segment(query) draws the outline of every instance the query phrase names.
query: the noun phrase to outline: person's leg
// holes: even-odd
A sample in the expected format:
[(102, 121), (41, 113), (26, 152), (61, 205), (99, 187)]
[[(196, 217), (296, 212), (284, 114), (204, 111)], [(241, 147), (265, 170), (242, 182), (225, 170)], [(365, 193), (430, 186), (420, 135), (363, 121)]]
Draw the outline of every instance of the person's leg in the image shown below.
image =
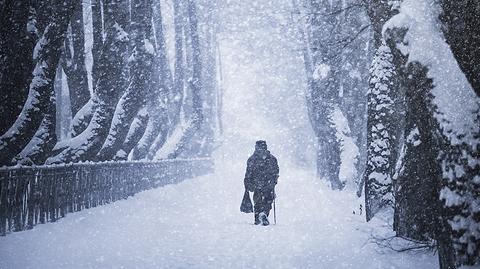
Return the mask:
[(257, 190), (256, 190), (253, 195), (254, 207), (254, 221), (255, 225), (261, 224), (260, 223), (259, 215), (261, 211), (262, 213), (262, 197), (261, 193)]
[(264, 209), (267, 216), (269, 216), (270, 212), (272, 208), (272, 204), (274, 199), (274, 190), (270, 190), (264, 193), (265, 200), (265, 204)]
[(269, 191), (267, 191), (263, 190), (261, 193), (261, 203), (262, 205), (260, 211), (261, 209), (261, 213), (259, 215), (260, 221), (263, 223), (261, 224), (265, 226), (269, 225), (268, 216), (271, 207), (271, 203), (269, 203), (270, 198)]

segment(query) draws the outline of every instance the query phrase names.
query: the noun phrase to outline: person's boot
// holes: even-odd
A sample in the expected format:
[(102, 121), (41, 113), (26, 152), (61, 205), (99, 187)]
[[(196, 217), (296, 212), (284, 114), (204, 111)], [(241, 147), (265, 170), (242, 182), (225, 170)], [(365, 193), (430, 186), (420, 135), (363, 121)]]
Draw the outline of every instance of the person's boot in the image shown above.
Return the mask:
[(259, 214), (259, 218), (263, 226), (268, 226), (269, 224), (269, 222), (267, 216), (264, 212), (263, 212)]
[(257, 213), (255, 213), (254, 216), (255, 216), (255, 220), (254, 224), (257, 225), (259, 225), (261, 222), (259, 218), (259, 214)]

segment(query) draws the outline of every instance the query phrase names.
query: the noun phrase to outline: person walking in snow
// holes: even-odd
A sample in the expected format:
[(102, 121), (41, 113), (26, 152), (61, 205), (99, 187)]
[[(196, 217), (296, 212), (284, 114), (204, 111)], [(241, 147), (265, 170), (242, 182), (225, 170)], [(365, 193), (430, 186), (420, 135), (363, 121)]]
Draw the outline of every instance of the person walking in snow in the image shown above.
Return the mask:
[(254, 192), (253, 196), (254, 206), (255, 225), (261, 224), (265, 226), (269, 225), (268, 217), (272, 207), (272, 203), (275, 197), (275, 193), (274, 189), (279, 177), (279, 169), (277, 160), (267, 149), (266, 141), (260, 140), (256, 142), (254, 154), (248, 158), (246, 173), (244, 179), (245, 189), (250, 192)]

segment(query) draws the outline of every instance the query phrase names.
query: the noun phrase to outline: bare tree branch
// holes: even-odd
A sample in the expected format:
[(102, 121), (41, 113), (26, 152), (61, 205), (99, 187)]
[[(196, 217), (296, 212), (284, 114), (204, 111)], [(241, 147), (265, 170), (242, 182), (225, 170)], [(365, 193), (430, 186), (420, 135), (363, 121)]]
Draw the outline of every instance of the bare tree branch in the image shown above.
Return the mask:
[[(371, 234), (369, 239), (366, 243), (374, 243), (379, 246), (383, 248), (389, 249), (397, 252), (418, 251), (424, 250), (425, 251), (435, 251), (436, 247), (436, 243), (433, 241), (421, 241), (399, 236), (379, 237)], [(403, 247), (398, 241), (404, 241)]]

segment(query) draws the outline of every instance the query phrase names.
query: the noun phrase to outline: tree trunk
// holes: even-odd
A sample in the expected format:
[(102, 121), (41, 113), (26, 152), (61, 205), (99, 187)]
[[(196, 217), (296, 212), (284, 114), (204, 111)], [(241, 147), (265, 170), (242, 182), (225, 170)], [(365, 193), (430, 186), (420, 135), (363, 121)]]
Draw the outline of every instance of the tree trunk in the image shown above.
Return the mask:
[(174, 0), (174, 17), (175, 39), (175, 52), (174, 75), (174, 81), (173, 90), (169, 98), (172, 102), (169, 108), (169, 117), (171, 120), (171, 126), (170, 131), (175, 129), (176, 125), (180, 122), (181, 107), (183, 103), (184, 96), (185, 72), (185, 63), (184, 42), (185, 33), (184, 28), (186, 24), (183, 0)]
[(201, 76), (202, 72), (201, 53), (198, 25), (198, 19), (196, 5), (193, 0), (187, 0), (187, 11), (189, 22), (189, 31), (191, 43), (192, 59), (192, 76), (189, 82), (189, 87), (191, 90), (192, 111), (188, 126), (175, 149), (169, 156), (169, 158), (176, 158), (185, 153), (189, 156), (195, 155), (197, 154), (196, 150), (191, 148), (193, 144), (192, 141), (196, 133), (200, 128), (204, 120), (203, 109), (203, 105), (201, 96), (202, 88), (202, 80)]
[(56, 126), (55, 126), (57, 138), (59, 140), (63, 139), (62, 138), (62, 130), (64, 126), (63, 126), (61, 109), (63, 106), (62, 97), (63, 71), (60, 64), (57, 67), (55, 80), (54, 83), (54, 87), (56, 106)]
[(395, 79), (396, 74), (393, 64), (393, 57), (388, 46), (383, 45), (378, 48), (373, 61), (371, 69), (370, 86), (367, 97), (368, 103), (367, 142), (367, 160), (366, 169), (364, 175), (365, 179), (365, 204), (366, 220), (368, 221), (382, 208), (388, 205), (393, 205), (392, 184), (392, 176), (395, 159), (391, 157), (395, 147), (394, 138), (394, 128), (392, 128), (395, 123), (393, 118), (394, 112), (394, 103), (393, 92), (396, 86)]
[(342, 17), (342, 22), (341, 35), (345, 41), (344, 48), (341, 54), (341, 84), (340, 106), (343, 113), (347, 119), (351, 134), (350, 136), (358, 149), (358, 155), (349, 157), (357, 159), (355, 166), (356, 173), (353, 180), (357, 190), (357, 195), (361, 193), (364, 186), (363, 177), (366, 165), (367, 145), (366, 140), (367, 116), (367, 101), (366, 97), (368, 89), (369, 67), (367, 63), (371, 62), (373, 48), (371, 40), (371, 29), (368, 18), (362, 9), (357, 0), (346, 0), (342, 2), (341, 12), (336, 15)]
[[(168, 58), (167, 47), (164, 33), (163, 28), (164, 27), (163, 23), (162, 10), (160, 1), (154, 1), (153, 8), (154, 13), (153, 16), (153, 25), (155, 32), (156, 47), (157, 51), (155, 66), (155, 79), (158, 79), (159, 87), (160, 92), (167, 93), (171, 93), (173, 86), (173, 79)], [(157, 91), (156, 94), (160, 94)]]
[[(149, 123), (150, 119), (146, 108), (142, 108), (138, 113), (131, 125), (128, 133), (121, 149), (117, 154), (118, 159), (126, 160), (133, 149), (138, 146), (139, 142), (146, 132), (147, 126)], [(135, 155), (132, 159), (136, 160)]]
[[(145, 132), (134, 148), (132, 154), (132, 158), (135, 160), (147, 159), (151, 160), (160, 147), (162, 147), (165, 141), (168, 134), (168, 121), (166, 112), (162, 109), (158, 109), (153, 108), (148, 110), (152, 112), (152, 116), (146, 126)], [(154, 143), (157, 139), (157, 144)]]
[(62, 45), (65, 38), (67, 27), (73, 11), (76, 6), (76, 1), (68, 1), (65, 5), (63, 1), (54, 1), (55, 8), (51, 17), (51, 20), (45, 29), (42, 36), (36, 46), (36, 53), (33, 55), (36, 63), (33, 73), (33, 78), (29, 88), (29, 95), (20, 115), (17, 119), (14, 124), (5, 134), (0, 137), (0, 164), (11, 164), (12, 158), (18, 154), (30, 141), (34, 136), (41, 124), (44, 117), (44, 112), (49, 111), (54, 101), (53, 97), (53, 85)]
[(33, 137), (30, 141), (25, 147), (15, 158), (15, 162), (24, 165), (41, 165), (45, 163), (55, 145), (57, 141), (56, 128), (56, 110), (55, 97), (52, 90), (47, 110), (43, 112), (44, 116), (40, 126)]
[[(444, 205), (444, 210), (448, 211), (447, 217), (449, 224), (445, 225), (448, 235), (453, 234), (453, 241), (448, 237), (442, 240), (447, 246), (442, 255), (442, 248), (439, 248), (440, 263), (442, 268), (449, 268), (443, 265), (453, 264), (452, 260), (460, 264), (473, 265), (480, 262), (480, 235), (477, 230), (480, 225), (480, 212), (478, 208), (480, 201), (480, 184), (474, 183), (480, 169), (480, 149), (479, 145), (480, 135), (480, 109), (477, 109), (475, 123), (476, 128), (473, 132), (472, 141), (464, 141), (461, 145), (450, 143), (450, 149), (445, 151), (443, 165), (445, 169), (443, 176), (444, 180), (441, 192), (441, 198)], [(443, 12), (440, 17), (443, 22), (442, 29), (445, 37), (460, 68), (465, 75), (477, 96), (480, 96), (480, 22), (479, 18), (480, 10), (480, 2), (473, 0), (464, 0), (460, 1), (442, 0), (440, 4)], [(457, 194), (463, 196), (461, 202), (451, 203), (449, 198), (455, 198)], [(448, 255), (448, 251), (452, 249), (452, 242), (457, 255)], [(455, 173), (462, 169), (465, 173)], [(472, 163), (473, 158), (478, 161)], [(456, 228), (453, 232), (451, 228)]]
[(441, 18), (443, 22), (443, 31), (447, 42), (450, 46), (455, 57), (460, 67), (478, 96), (480, 96), (480, 20), (479, 16), (480, 12), (480, 2), (476, 0), (441, 0), (441, 4), (443, 12)]
[(217, 108), (216, 98), (218, 90), (217, 77), (216, 55), (217, 43), (214, 15), (215, 8), (213, 3), (208, 2), (207, 6), (204, 8), (209, 11), (202, 16), (204, 19), (201, 35), (203, 38), (201, 39), (202, 57), (202, 61), (204, 68), (202, 68), (202, 81), (203, 91), (202, 98), (204, 105), (203, 112), (205, 120), (203, 121), (201, 133), (203, 137), (197, 139), (199, 151), (199, 156), (209, 157), (212, 153), (215, 145), (215, 130), (218, 128), (216, 119), (218, 107)]
[(99, 77), (99, 63), (101, 55), (103, 44), (103, 34), (104, 34), (102, 13), (101, 11), (104, 0), (91, 0), (92, 18), (93, 37), (92, 54), (93, 61), (92, 70), (92, 83), (93, 89), (97, 89), (96, 85), (98, 81)]
[(339, 94), (340, 84), (339, 79), (340, 71), (336, 56), (339, 52), (338, 47), (340, 26), (335, 16), (331, 16), (325, 15), (341, 8), (341, 1), (336, 1), (310, 0), (308, 5), (309, 13), (308, 20), (310, 43), (313, 72), (312, 76), (313, 80), (309, 88), (312, 108), (310, 109), (313, 128), (316, 134), (318, 140), (317, 159), (317, 171), (319, 177), (329, 181), (332, 189), (342, 189), (345, 183), (340, 181), (339, 174), (341, 162), (340, 155), (341, 151), (336, 129), (334, 115), (335, 109), (339, 109)]
[(132, 37), (134, 44), (133, 56), (129, 59), (130, 63), (130, 83), (126, 91), (117, 105), (116, 109), (108, 135), (104, 144), (98, 155), (99, 160), (111, 160), (121, 148), (126, 137), (130, 126), (135, 116), (142, 107), (146, 105), (146, 98), (147, 94), (150, 89), (153, 71), (153, 65), (155, 54), (155, 48), (149, 40), (152, 27), (151, 24), (152, 20), (151, 3), (149, 0), (132, 0), (132, 7), (131, 18), (132, 22), (130, 28)]
[(116, 105), (125, 88), (126, 84), (125, 66), (127, 57), (128, 45), (128, 35), (126, 31), (128, 24), (128, 6), (126, 0), (112, 0), (105, 4), (104, 13), (105, 21), (106, 37), (99, 63), (100, 76), (96, 85), (95, 93), (91, 101), (94, 112), (90, 121), (86, 129), (80, 134), (68, 140), (63, 141), (55, 146), (54, 151), (56, 155), (49, 158), (46, 163), (56, 163), (75, 162), (89, 160), (96, 160), (96, 156), (105, 141), (108, 134), (108, 127), (111, 124)]
[[(169, 122), (167, 107), (173, 102), (173, 83), (167, 55), (167, 50), (163, 28), (162, 16), (160, 2), (156, 0), (153, 6), (154, 12), (154, 24), (157, 52), (154, 65), (154, 74), (150, 91), (147, 95), (147, 108), (150, 117), (146, 129), (138, 143), (133, 150), (132, 154), (132, 158), (136, 160), (148, 158), (150, 159), (154, 156), (156, 152), (163, 144), (171, 126)], [(157, 141), (157, 144), (153, 144)], [(148, 153), (154, 151), (150, 154)]]
[[(396, 231), (400, 235), (423, 240), (432, 238), (437, 240), (441, 269), (454, 268), (461, 264), (473, 265), (478, 259), (478, 250), (471, 247), (478, 245), (475, 236), (459, 237), (461, 233), (475, 235), (469, 228), (475, 226), (474, 216), (476, 209), (469, 211), (479, 203), (470, 199), (476, 195), (464, 189), (474, 185), (475, 171), (480, 165), (463, 161), (458, 153), (462, 151), (463, 158), (475, 159), (479, 151), (474, 145), (478, 145), (479, 137), (479, 117), (480, 101), (471, 88), (465, 84), (466, 80), (454, 64), (445, 72), (442, 65), (455, 63), (455, 59), (440, 33), (432, 32), (429, 37), (435, 41), (437, 55), (427, 59), (413, 55), (419, 61), (410, 61), (410, 55), (415, 53), (414, 46), (424, 46), (425, 44), (414, 42), (418, 37), (409, 35), (418, 29), (409, 29), (423, 25), (411, 24), (406, 25), (398, 21), (385, 30), (385, 37), (393, 53), (401, 84), (406, 90), (406, 125), (403, 164), (399, 167), (398, 178), (395, 183), (397, 220)], [(453, 74), (460, 82), (454, 85), (440, 83), (435, 80), (441, 80)], [(449, 106), (454, 105), (458, 110), (450, 111), (443, 101), (445, 95), (449, 95)], [(430, 1), (418, 3), (434, 10), (436, 4)], [(428, 23), (433, 13), (428, 13), (424, 23)], [(436, 59), (442, 59), (441, 67), (438, 62), (432, 62)]]
[(70, 137), (75, 137), (82, 133), (88, 126), (92, 118), (94, 111), (94, 101), (93, 96), (76, 114), (73, 118), (71, 122), (71, 132)]
[(63, 58), (62, 56), (62, 66), (65, 72), (70, 93), (70, 97), (71, 115), (76, 115), (79, 110), (90, 100), (90, 93), (88, 87), (88, 82), (86, 65), (85, 60), (85, 35), (84, 30), (83, 9), (81, 4), (75, 11), (70, 24), (70, 30), (65, 43), (65, 53)]
[(0, 135), (5, 133), (13, 124), (20, 113), (28, 95), (28, 88), (32, 78), (32, 72), (35, 64), (32, 55), (36, 40), (33, 21), (28, 17), (31, 15), (29, 11), (32, 7), (29, 1), (6, 0), (4, 4), (0, 18), (0, 114), (2, 118), (0, 122)]

